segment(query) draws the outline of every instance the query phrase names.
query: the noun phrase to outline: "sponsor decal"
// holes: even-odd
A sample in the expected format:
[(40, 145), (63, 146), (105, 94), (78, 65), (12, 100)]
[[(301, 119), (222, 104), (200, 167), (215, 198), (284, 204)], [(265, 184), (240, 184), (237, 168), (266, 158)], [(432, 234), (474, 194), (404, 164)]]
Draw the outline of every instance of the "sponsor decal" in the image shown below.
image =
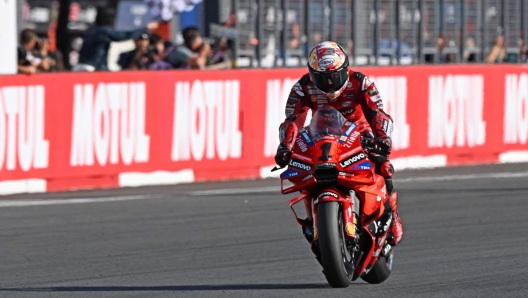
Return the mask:
[(347, 107), (351, 105), (353, 103), (350, 101), (346, 101), (342, 103), (342, 107)]
[(388, 122), (390, 121), (384, 120), (383, 121), (382, 130), (385, 132), (389, 131), (388, 130)]
[(319, 199), (330, 196), (336, 198), (336, 199), (340, 197), (336, 194), (332, 192), (327, 192), (329, 191), (325, 192), (324, 192), (320, 194), (318, 194), (320, 195), (316, 198)]
[(312, 166), (304, 163), (298, 160), (292, 159), (291, 159), (289, 163), (289, 167), (290, 165), (291, 167), (305, 171), (310, 171), (312, 168)]
[(346, 143), (344, 145), (348, 148), (352, 148), (352, 146), (355, 141), (360, 134), (358, 131), (356, 131), (346, 139)]
[(310, 163), (312, 162), (312, 159), (308, 157), (295, 153), (294, 154), (293, 152), (292, 157), (306, 161)]
[(317, 102), (319, 104), (327, 104), (328, 102), (328, 100), (324, 99), (318, 99)]
[(301, 86), (298, 81), (297, 84), (296, 82), (292, 89), (297, 94), (300, 96), (305, 96), (305, 95)]
[(339, 163), (342, 168), (345, 168), (357, 162), (366, 158), (366, 156), (363, 152), (359, 152), (361, 153), (356, 154), (345, 160)]
[(362, 163), (354, 166), (350, 169), (357, 170), (368, 170), (372, 169), (372, 164), (370, 162), (366, 161)]
[(342, 142), (346, 141), (351, 132), (358, 126), (354, 123), (351, 123), (349, 127), (343, 134), (338, 142)]
[(377, 96), (371, 97), (370, 98), (374, 103), (378, 102), (382, 99), (381, 98), (378, 94)]
[(308, 94), (313, 95), (318, 95), (322, 93), (317, 89), (309, 89), (308, 92)]
[(289, 96), (288, 99), (288, 101), (286, 102), (291, 103), (296, 103), (298, 100), (298, 98), (291, 96)]
[(298, 145), (302, 152), (306, 152), (307, 151), (307, 147), (305, 143), (299, 138), (297, 138), (296, 141), (297, 145)]
[(528, 73), (523, 73), (519, 74), (506, 74), (505, 79), (504, 110), (503, 143), (506, 144), (518, 144), (525, 145), (528, 141)]
[(302, 173), (289, 169), (285, 171), (281, 174), (281, 179), (285, 179), (294, 177), (299, 175)]
[(315, 166), (317, 167), (315, 168), (320, 169), (325, 169), (334, 168), (336, 167), (335, 163), (323, 163)]
[(344, 116), (348, 115), (354, 112), (355, 112), (355, 108), (352, 108), (344, 111), (340, 111)]
[(293, 115), (294, 109), (290, 108), (286, 108), (285, 112), (286, 116), (287, 117), (291, 116), (292, 113)]
[(319, 67), (323, 67), (324, 68), (331, 65), (335, 63), (335, 60), (332, 58), (325, 58), (321, 59), (318, 63)]
[(316, 102), (317, 98), (315, 95), (312, 95), (311, 97), (311, 101), (314, 102)]
[(350, 95), (349, 93), (346, 97), (350, 99), (353, 99), (354, 98), (354, 94), (352, 92)]
[(314, 177), (313, 176), (312, 174), (309, 175), (301, 179), (302, 182), (304, 182)]
[(325, 49), (323, 53), (325, 55), (332, 55), (336, 53), (335, 49)]
[(300, 134), (303, 138), (307, 145), (312, 146), (313, 146), (313, 142), (310, 137), (308, 133), (305, 129), (301, 129), (299, 132)]
[(348, 89), (352, 88), (352, 83), (350, 81), (347, 83), (347, 87)]
[(372, 96), (379, 94), (379, 92), (377, 88), (375, 88), (373, 89), (368, 91), (368, 93), (371, 97)]

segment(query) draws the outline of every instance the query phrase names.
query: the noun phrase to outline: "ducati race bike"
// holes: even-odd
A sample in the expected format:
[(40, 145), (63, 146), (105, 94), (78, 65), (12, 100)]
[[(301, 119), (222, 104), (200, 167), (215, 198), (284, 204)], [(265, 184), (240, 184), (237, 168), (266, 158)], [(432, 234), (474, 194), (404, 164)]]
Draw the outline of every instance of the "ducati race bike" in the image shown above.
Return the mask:
[[(299, 130), (287, 169), (281, 175), (281, 194), (300, 192), (299, 196), (290, 200), (290, 206), (307, 239), (316, 258), (323, 267), (323, 272), (329, 284), (333, 287), (346, 287), (359, 277), (370, 283), (380, 283), (387, 279), (392, 271), (393, 249), (386, 241), (388, 231), (392, 218), (384, 177), (375, 173), (375, 164), (368, 158), (375, 155), (375, 148), (360, 135), (355, 124), (346, 120), (339, 111), (329, 106), (323, 106), (315, 112), (308, 127)], [(298, 218), (293, 205), (303, 203), (308, 218)]]

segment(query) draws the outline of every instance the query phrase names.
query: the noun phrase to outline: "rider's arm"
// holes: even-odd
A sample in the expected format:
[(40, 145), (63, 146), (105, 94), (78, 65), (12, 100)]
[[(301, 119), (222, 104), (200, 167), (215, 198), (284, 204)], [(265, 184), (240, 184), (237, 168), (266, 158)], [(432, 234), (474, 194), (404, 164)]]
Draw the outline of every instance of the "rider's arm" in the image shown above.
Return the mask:
[(365, 116), (371, 127), (376, 137), (377, 143), (385, 147), (384, 150), (387, 154), (390, 153), (391, 147), (391, 142), (390, 138), (393, 128), (393, 118), (384, 111), (383, 103), (375, 84), (369, 80), (366, 76), (359, 72), (355, 72), (354, 75), (361, 83), (361, 88), (360, 92), (361, 96), (360, 102)]
[(310, 108), (310, 102), (306, 93), (303, 87), (303, 81), (306, 78), (304, 77), (296, 83), (292, 88), (288, 97), (285, 109), (286, 120), (279, 126), (279, 136), (281, 144), (286, 145), (290, 151), (297, 134), (298, 129), (302, 127), (305, 121), (307, 113)]

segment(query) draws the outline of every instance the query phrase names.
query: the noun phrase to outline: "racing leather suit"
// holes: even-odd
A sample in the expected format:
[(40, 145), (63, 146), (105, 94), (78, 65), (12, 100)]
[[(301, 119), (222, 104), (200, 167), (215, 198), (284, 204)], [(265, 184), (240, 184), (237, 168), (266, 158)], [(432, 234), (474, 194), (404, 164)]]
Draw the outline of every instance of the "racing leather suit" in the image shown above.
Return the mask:
[[(393, 127), (393, 120), (383, 109), (383, 104), (376, 86), (362, 73), (356, 72), (348, 68), (349, 80), (343, 92), (336, 99), (329, 99), (319, 91), (311, 81), (309, 74), (305, 74), (292, 88), (288, 98), (285, 110), (286, 118), (279, 128), (280, 136), (280, 143), (278, 153), (282, 150), (291, 151), (299, 128), (303, 127), (308, 110), (312, 109), (314, 113), (321, 105), (330, 105), (339, 111), (347, 120), (355, 123), (361, 135), (374, 137), (378, 146), (385, 155), (389, 156), (392, 144), (390, 137)], [(372, 160), (376, 165), (376, 171), (385, 178), (389, 197), (389, 201), (393, 215), (393, 223), (398, 225), (395, 232), (393, 246), (398, 243), (403, 232), (397, 210), (397, 193), (394, 191), (391, 178), (394, 171), (390, 162), (388, 169), (380, 170), (382, 163), (388, 161), (385, 157), (381, 163), (374, 159)]]

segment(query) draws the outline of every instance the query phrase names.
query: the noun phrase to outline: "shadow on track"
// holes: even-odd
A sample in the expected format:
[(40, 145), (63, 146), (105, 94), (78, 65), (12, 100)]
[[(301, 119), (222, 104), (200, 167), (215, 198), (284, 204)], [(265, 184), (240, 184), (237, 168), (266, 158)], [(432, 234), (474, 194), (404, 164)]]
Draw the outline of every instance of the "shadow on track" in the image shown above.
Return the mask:
[(88, 286), (52, 287), (19, 288), (0, 288), (0, 292), (113, 292), (156, 291), (206, 291), (229, 290), (281, 290), (304, 289), (314, 289), (329, 288), (329, 285), (325, 283), (318, 284), (312, 283), (306, 284), (243, 284), (239, 285), (235, 284), (219, 285), (193, 285), (171, 286)]

